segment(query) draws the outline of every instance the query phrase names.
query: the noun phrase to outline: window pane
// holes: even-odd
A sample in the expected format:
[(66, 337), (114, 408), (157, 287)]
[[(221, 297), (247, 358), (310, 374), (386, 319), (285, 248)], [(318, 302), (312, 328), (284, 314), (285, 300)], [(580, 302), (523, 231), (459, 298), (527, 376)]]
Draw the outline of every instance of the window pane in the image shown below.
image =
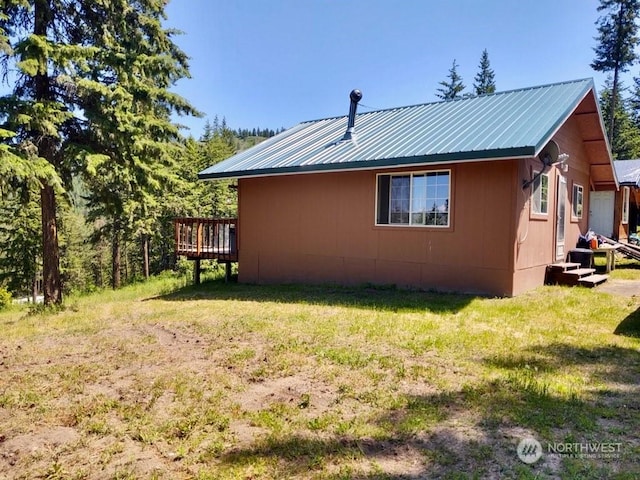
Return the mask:
[(572, 204), (573, 211), (573, 216), (578, 218), (582, 218), (583, 206), (583, 187), (579, 185), (573, 185), (573, 206)]
[(378, 178), (378, 194), (377, 217), (377, 224), (389, 224), (389, 211), (390, 189), (390, 175), (380, 175)]
[[(547, 174), (543, 174), (538, 176), (533, 183), (532, 198), (532, 209), (533, 213), (547, 214), (548, 208), (548, 185), (549, 179)], [(538, 174), (540, 172), (534, 172), (534, 176)]]
[(414, 175), (412, 178), (412, 187), (411, 224), (424, 225), (426, 209), (426, 201), (427, 179), (426, 175)]
[(390, 223), (395, 224), (409, 224), (409, 210), (410, 188), (410, 176), (392, 176), (391, 181), (390, 218)]

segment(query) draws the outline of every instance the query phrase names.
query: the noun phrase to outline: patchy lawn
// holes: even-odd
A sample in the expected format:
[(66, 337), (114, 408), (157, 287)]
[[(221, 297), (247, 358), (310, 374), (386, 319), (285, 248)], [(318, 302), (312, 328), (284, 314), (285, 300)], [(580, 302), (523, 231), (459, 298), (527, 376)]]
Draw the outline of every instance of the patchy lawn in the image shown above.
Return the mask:
[[(310, 478), (314, 479), (527, 478), (631, 479), (640, 477), (640, 297), (617, 296), (581, 288), (545, 287), (511, 300), (403, 291), (393, 289), (239, 285), (213, 281), (198, 287), (183, 287), (178, 279), (163, 277), (145, 284), (71, 300), (69, 309), (61, 313), (27, 315), (27, 310), (17, 309), (0, 314), (0, 478), (33, 479), (239, 479)], [(531, 465), (517, 458), (518, 443), (529, 436), (541, 442), (543, 456)], [(565, 451), (589, 444), (600, 450), (584, 455), (567, 455)], [(640, 278), (640, 271), (618, 270), (620, 278)], [(549, 443), (566, 454), (548, 454)]]

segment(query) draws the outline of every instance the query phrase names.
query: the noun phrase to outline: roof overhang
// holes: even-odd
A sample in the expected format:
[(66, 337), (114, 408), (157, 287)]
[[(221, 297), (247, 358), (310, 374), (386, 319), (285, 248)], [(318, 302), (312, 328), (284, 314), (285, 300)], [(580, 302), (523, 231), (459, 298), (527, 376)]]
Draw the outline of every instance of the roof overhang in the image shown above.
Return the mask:
[(588, 157), (592, 190), (605, 190), (618, 189), (620, 185), (616, 173), (613, 162), (613, 158), (603, 122), (601, 113), (595, 91), (590, 89), (572, 114), (576, 119), (580, 130), (583, 146)]
[(342, 162), (274, 168), (269, 168), (239, 171), (218, 172), (209, 174), (204, 172), (197, 175), (200, 180), (210, 180), (236, 178), (248, 178), (283, 175), (338, 172), (412, 166), (441, 165), (445, 164), (530, 158), (535, 155), (536, 146), (486, 151), (464, 152), (395, 158), (348, 162)]

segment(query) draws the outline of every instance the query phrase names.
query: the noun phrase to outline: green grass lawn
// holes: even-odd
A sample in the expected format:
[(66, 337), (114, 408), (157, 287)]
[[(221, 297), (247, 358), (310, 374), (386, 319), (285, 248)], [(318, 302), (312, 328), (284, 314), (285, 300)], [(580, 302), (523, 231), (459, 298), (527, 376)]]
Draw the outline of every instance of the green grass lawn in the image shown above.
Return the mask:
[[(23, 307), (0, 313), (0, 478), (95, 479), (245, 479), (298, 478), (327, 479), (510, 478), (631, 479), (640, 477), (640, 297), (618, 297), (585, 288), (544, 287), (510, 300), (374, 288), (237, 285), (214, 280), (197, 287), (185, 286), (184, 281), (166, 276), (121, 290), (70, 299), (66, 311), (31, 315)], [(547, 454), (547, 446), (557, 444), (618, 445), (610, 458), (575, 458)], [(535, 437), (543, 446), (543, 457), (532, 465), (520, 461), (515, 450), (524, 437)], [(614, 278), (640, 278), (640, 271), (629, 262), (614, 272)]]

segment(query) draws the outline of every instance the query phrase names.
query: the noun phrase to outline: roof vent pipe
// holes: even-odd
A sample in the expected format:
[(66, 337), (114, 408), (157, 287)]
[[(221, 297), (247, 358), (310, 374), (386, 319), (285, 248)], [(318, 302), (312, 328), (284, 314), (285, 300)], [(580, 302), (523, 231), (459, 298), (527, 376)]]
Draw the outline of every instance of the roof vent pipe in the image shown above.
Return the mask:
[(348, 124), (347, 129), (341, 141), (355, 140), (355, 117), (358, 103), (362, 97), (362, 92), (357, 89), (353, 89), (350, 94), (350, 107), (348, 119)]

